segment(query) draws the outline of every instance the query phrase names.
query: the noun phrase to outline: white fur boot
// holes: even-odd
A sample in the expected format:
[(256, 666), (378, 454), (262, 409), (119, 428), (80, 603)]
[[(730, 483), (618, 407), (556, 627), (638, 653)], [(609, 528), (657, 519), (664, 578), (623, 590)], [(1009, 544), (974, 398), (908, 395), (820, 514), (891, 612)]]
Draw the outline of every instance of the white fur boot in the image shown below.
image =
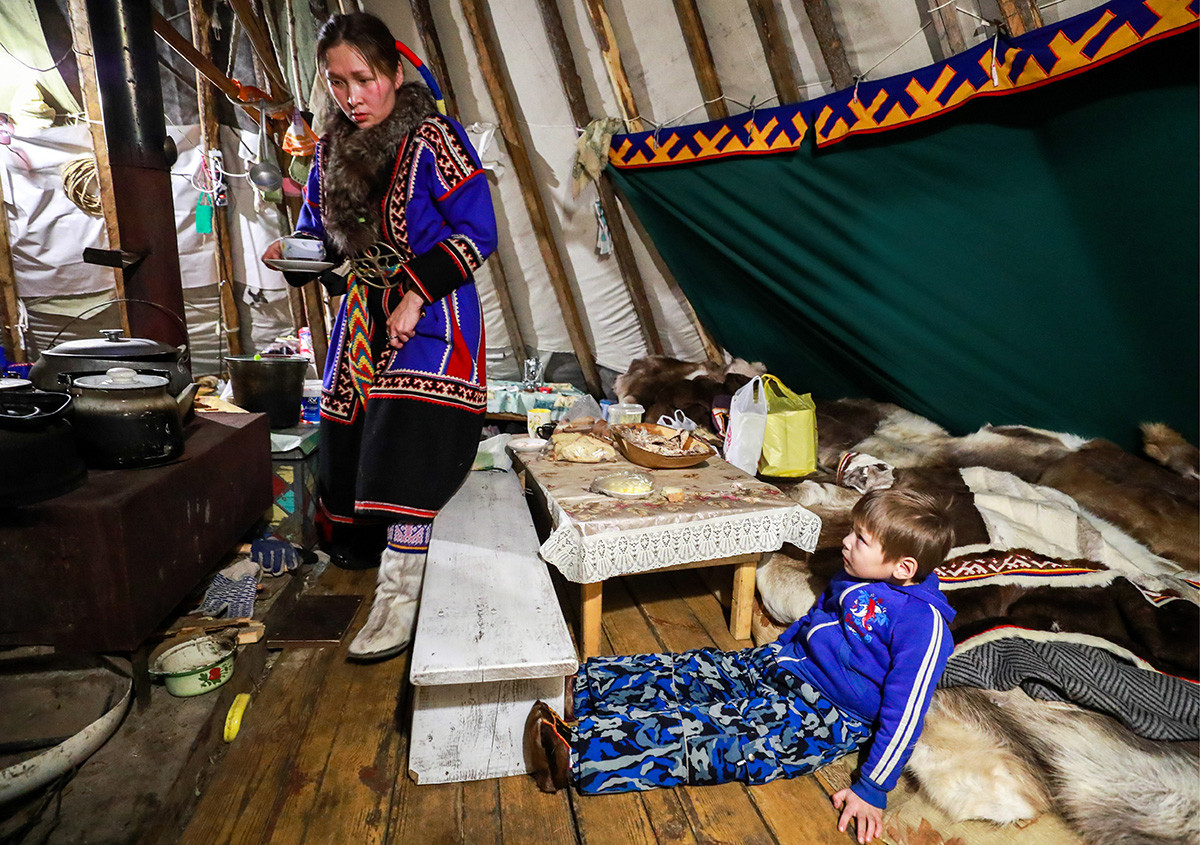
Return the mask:
[(388, 548), (382, 553), (373, 602), (368, 619), (349, 647), (348, 657), (353, 660), (380, 660), (400, 654), (409, 644), (414, 628), (427, 553), (404, 553)]

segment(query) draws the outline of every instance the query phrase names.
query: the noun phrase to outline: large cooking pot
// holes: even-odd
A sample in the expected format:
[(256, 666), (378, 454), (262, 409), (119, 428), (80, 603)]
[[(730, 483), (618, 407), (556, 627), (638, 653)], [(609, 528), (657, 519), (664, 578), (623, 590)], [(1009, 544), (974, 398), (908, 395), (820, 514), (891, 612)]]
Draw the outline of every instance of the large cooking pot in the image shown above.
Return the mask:
[(29, 377), (35, 386), (44, 391), (64, 390), (79, 376), (103, 375), (112, 367), (126, 367), (147, 374), (168, 378), (168, 393), (178, 397), (192, 382), (187, 344), (175, 346), (149, 339), (124, 337), (121, 329), (102, 329), (100, 338), (85, 338), (55, 345), (59, 337), (74, 321), (95, 311), (123, 301), (153, 307), (178, 321), (185, 338), (186, 326), (179, 317), (159, 304), (146, 300), (125, 298), (115, 299), (84, 311), (63, 326), (30, 370)]
[(49, 391), (65, 389), (81, 376), (103, 375), (112, 367), (125, 367), (143, 373), (166, 378), (170, 395), (178, 395), (193, 382), (188, 367), (187, 346), (176, 347), (149, 339), (124, 337), (121, 329), (102, 330), (103, 337), (96, 339), (81, 339), (62, 343), (44, 352), (30, 369), (30, 379), (37, 388)]
[(77, 438), (87, 465), (102, 468), (119, 469), (150, 466), (168, 462), (182, 454), (184, 447), (182, 428), (183, 400), (191, 400), (190, 390), (179, 401), (167, 394), (167, 378), (141, 373), (126, 367), (113, 367), (104, 375), (83, 376), (72, 379), (72, 389), (75, 393), (75, 422)]
[(69, 418), (72, 407), (72, 398), (66, 393), (45, 393), (28, 390), (0, 390), (0, 508), (36, 503), (68, 492), (83, 482), (86, 476), (86, 467), (77, 447)]

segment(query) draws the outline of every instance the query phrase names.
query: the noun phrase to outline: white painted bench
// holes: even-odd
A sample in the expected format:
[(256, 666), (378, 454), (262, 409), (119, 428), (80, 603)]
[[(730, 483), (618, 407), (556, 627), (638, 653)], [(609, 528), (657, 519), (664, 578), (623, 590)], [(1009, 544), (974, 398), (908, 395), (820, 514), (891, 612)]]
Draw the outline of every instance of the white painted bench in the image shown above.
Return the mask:
[(540, 698), (562, 713), (565, 679), (578, 669), (576, 653), (545, 563), (538, 556), (538, 540), (517, 474), (475, 471), (434, 521), (410, 667), (414, 695), (409, 757), (410, 776), (418, 783), (440, 783), (493, 778), (526, 773), (521, 744), (524, 722), (533, 703)]

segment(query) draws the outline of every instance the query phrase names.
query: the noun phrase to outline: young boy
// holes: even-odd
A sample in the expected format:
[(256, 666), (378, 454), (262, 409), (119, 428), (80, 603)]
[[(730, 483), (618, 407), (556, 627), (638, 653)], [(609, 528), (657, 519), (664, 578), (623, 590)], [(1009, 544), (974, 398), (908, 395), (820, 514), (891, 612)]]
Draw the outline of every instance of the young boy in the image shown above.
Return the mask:
[(944, 561), (954, 539), (946, 508), (931, 496), (912, 490), (886, 489), (869, 492), (852, 509), (852, 531), (842, 541), (843, 572), (837, 575), (813, 608), (772, 643), (731, 653), (709, 648), (682, 653), (590, 658), (581, 669), (574, 684), (574, 726), (570, 726), (539, 701), (526, 722), (526, 757), (540, 788), (552, 792), (574, 780), (581, 792), (594, 794), (737, 780), (754, 783), (806, 774), (866, 745), (862, 766), (851, 786), (831, 796), (843, 831), (853, 818), (859, 842), (866, 843), (879, 834), (887, 792), (894, 787), (920, 731), (928, 703), (953, 646), (947, 624), (955, 615), (941, 595), (933, 569)]

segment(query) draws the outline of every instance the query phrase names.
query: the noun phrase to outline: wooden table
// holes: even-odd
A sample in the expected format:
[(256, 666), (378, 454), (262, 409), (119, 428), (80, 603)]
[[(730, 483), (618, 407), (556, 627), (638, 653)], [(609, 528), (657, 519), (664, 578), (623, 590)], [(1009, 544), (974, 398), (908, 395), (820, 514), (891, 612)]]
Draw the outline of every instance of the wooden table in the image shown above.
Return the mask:
[[(569, 580), (582, 585), (582, 658), (598, 655), (604, 580), (615, 576), (676, 568), (680, 569), (732, 564), (735, 568), (730, 623), (731, 634), (738, 639), (749, 638), (756, 569), (759, 560), (789, 542), (807, 551), (814, 551), (820, 528), (820, 518), (785, 496), (780, 490), (715, 457), (694, 468), (671, 470), (645, 469), (622, 459), (598, 464), (580, 464), (553, 460), (547, 452), (513, 454), (519, 468), (525, 470), (527, 487), (548, 512), (552, 525), (551, 536), (540, 546), (540, 554)], [(652, 477), (656, 491), (644, 499), (622, 500), (591, 492), (590, 486), (598, 477), (625, 470), (643, 471)], [(680, 501), (670, 502), (659, 491), (666, 486), (681, 488)]]

